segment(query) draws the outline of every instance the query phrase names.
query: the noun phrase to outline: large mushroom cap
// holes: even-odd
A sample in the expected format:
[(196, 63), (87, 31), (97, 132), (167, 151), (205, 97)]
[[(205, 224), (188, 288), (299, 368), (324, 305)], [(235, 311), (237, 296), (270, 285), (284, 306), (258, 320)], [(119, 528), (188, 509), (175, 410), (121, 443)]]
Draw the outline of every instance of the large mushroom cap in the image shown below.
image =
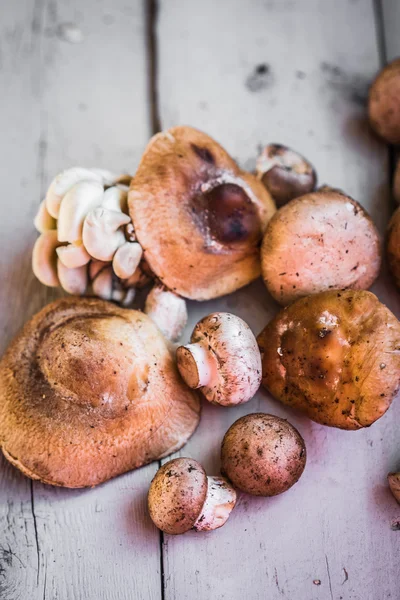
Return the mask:
[(310, 418), (319, 423), (344, 429), (359, 429), (370, 425), (385, 413), (399, 389), (400, 379), (400, 322), (371, 292), (350, 290), (340, 291), (336, 290), (302, 298), (280, 312), (265, 328), (258, 337), (262, 358), (262, 382), (275, 398), (290, 406), (306, 413)]
[(206, 474), (202, 466), (195, 459), (185, 458), (176, 458), (162, 466), (156, 474), (151, 484), (148, 497), (148, 505), (151, 518), (158, 528), (170, 534), (181, 534), (192, 529), (201, 513), (207, 495), (208, 483)]
[(146, 149), (129, 192), (129, 206), (137, 237), (144, 250), (144, 255), (150, 267), (168, 288), (185, 297), (198, 300), (203, 300), (227, 294), (247, 284), (260, 275), (259, 245), (267, 223), (276, 208), (269, 193), (255, 176), (241, 171), (235, 162), (220, 145), (207, 135), (190, 127), (175, 127), (153, 137)]
[(121, 309), (110, 303), (94, 299), (65, 298), (50, 304), (32, 318), (10, 345), (0, 364), (0, 444), (5, 456), (28, 476), (50, 484), (72, 487), (92, 486), (180, 449), (198, 425), (200, 408), (198, 397), (181, 382), (164, 337), (147, 316), (138, 311)]

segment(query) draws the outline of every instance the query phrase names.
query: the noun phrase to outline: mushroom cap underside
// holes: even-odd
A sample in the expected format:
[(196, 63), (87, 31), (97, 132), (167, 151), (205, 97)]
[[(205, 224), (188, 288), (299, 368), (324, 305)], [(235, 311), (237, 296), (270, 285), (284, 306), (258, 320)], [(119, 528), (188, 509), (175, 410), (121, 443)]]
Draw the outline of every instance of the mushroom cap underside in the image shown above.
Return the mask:
[(78, 299), (73, 297), (61, 299), (47, 306), (30, 320), (10, 345), (0, 363), (0, 444), (6, 457), (27, 475), (50, 484), (71, 487), (93, 486), (177, 450), (186, 442), (198, 424), (200, 410), (199, 399), (180, 379), (165, 340), (151, 320), (139, 311), (124, 309), (97, 299)]

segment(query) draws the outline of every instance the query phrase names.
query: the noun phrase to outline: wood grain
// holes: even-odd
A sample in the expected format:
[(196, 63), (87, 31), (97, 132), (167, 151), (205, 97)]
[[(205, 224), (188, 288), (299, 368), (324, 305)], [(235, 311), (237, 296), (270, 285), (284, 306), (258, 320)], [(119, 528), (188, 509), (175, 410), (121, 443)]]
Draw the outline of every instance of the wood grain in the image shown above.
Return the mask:
[[(43, 0), (1, 2), (0, 43), (0, 124), (1, 128), (0, 161), (2, 196), (0, 203), (1, 250), (0, 257), (0, 316), (2, 350), (24, 320), (57, 294), (40, 285), (31, 274), (30, 255), (35, 236), (32, 221), (38, 205), (53, 176), (66, 167), (77, 164), (133, 172), (150, 134), (147, 89), (147, 70), (144, 4), (127, 0), (71, 0), (66, 3)], [(152, 465), (126, 475), (95, 489), (79, 491), (56, 489), (26, 479), (1, 458), (0, 469), (0, 599), (122, 600), (134, 598), (159, 599), (161, 594), (159, 536), (147, 517), (145, 500), (148, 484), (158, 466)]]
[[(387, 164), (386, 149), (369, 131), (364, 113), (368, 85), (379, 66), (379, 60), (372, 2), (305, 0), (301, 1), (248, 0), (196, 1), (163, 0), (160, 7), (158, 27), (159, 45), (159, 73), (158, 86), (162, 127), (185, 122), (213, 134), (246, 168), (253, 168), (259, 143), (282, 142), (304, 153), (315, 164), (321, 182), (341, 187), (367, 207), (383, 233), (388, 216)], [(308, 465), (300, 482), (285, 495), (271, 499), (258, 499), (243, 495), (225, 528), (205, 535), (192, 533), (179, 537), (164, 536), (165, 598), (212, 598), (369, 600), (398, 597), (398, 533), (391, 530), (391, 520), (400, 513), (386, 486), (386, 475), (400, 453), (397, 431), (400, 408), (399, 402), (371, 429), (354, 433), (329, 429), (315, 424), (283, 407), (261, 391), (249, 404), (233, 409), (205, 406), (200, 428), (180, 454), (197, 458), (211, 474), (219, 471), (219, 449), (222, 438), (229, 425), (243, 414), (259, 410), (287, 417), (302, 432), (308, 446)], [(190, 320), (185, 340), (198, 318), (214, 310), (227, 310), (239, 315), (258, 333), (277, 309), (259, 281), (248, 288), (222, 300), (190, 305)], [(400, 316), (399, 298), (385, 275), (374, 289)]]

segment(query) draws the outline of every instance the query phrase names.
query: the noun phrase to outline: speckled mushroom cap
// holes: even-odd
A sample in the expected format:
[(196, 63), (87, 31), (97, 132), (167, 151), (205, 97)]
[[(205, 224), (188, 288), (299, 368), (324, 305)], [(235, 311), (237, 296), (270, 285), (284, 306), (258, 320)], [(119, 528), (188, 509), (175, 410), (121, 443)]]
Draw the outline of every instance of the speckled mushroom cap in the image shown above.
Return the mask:
[(262, 275), (268, 291), (279, 303), (286, 305), (301, 297), (331, 289), (368, 289), (379, 273), (381, 261), (381, 252), (379, 235), (370, 217), (360, 204), (344, 194), (330, 188), (324, 188), (317, 191), (292, 200), (277, 212), (267, 226), (261, 250)]
[(227, 476), (234, 486), (249, 494), (264, 496), (272, 496), (285, 492), (297, 482), (303, 472), (306, 462), (306, 449), (303, 438), (295, 428), (287, 421), (273, 415), (262, 413), (253, 413), (240, 418), (230, 427), (223, 439), (221, 450), (221, 472)]
[(208, 484), (206, 472), (198, 462), (189, 458), (178, 458), (170, 461), (159, 469), (151, 483), (148, 496), (148, 505), (151, 518), (158, 528), (169, 534), (181, 534), (187, 532), (193, 527), (201, 512), (206, 499)]
[(371, 292), (346, 290), (326, 292), (301, 299), (281, 311), (265, 328), (258, 337), (262, 358), (262, 382), (275, 398), (292, 407), (302, 411), (315, 421), (322, 424), (352, 430), (369, 426), (387, 411), (400, 386), (400, 322)]
[(259, 247), (267, 222), (276, 209), (269, 193), (255, 176), (242, 171), (224, 149), (210, 137), (196, 129), (181, 126), (170, 129), (153, 137), (146, 148), (129, 192), (129, 207), (138, 240), (142, 246), (146, 260), (157, 277), (170, 289), (186, 298), (205, 300), (227, 294), (247, 284), (260, 275)]
[(400, 144), (400, 57), (387, 65), (380, 72), (370, 87), (368, 103), (368, 111), (370, 123), (376, 133), (389, 143), (396, 144)]
[(101, 300), (70, 298), (60, 299), (47, 306), (30, 320), (10, 345), (0, 364), (0, 444), (5, 457), (28, 476), (50, 484), (71, 487), (92, 486), (180, 449), (198, 425), (200, 408), (198, 398), (180, 379), (166, 342), (156, 327), (147, 316), (138, 311), (123, 309)]
[(200, 386), (200, 390), (210, 403), (227, 406), (249, 401), (256, 394), (261, 382), (261, 358), (255, 337), (247, 323), (235, 315), (222, 312), (216, 312), (209, 315), (200, 320), (195, 327), (191, 336), (191, 343), (187, 346), (180, 346), (177, 350), (177, 356), (178, 368), (183, 378), (190, 387), (197, 388), (200, 377), (198, 370), (198, 366), (193, 360), (193, 353), (189, 350), (198, 345), (206, 351), (207, 358), (211, 360), (210, 370), (212, 374), (206, 384)]

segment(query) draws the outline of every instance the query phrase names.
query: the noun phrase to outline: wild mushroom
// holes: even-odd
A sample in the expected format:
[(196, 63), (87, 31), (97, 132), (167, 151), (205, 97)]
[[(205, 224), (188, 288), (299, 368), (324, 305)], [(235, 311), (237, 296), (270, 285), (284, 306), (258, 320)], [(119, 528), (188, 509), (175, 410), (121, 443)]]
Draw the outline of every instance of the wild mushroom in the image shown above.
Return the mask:
[(377, 134), (390, 144), (400, 144), (400, 105), (399, 101), (400, 91), (400, 61), (399, 57), (384, 67), (377, 76), (371, 86), (369, 93), (368, 112), (370, 124)]
[(268, 144), (262, 151), (257, 160), (256, 169), (256, 173), (258, 177), (269, 191), (274, 199), (279, 208), (291, 200), (295, 198), (311, 192), (315, 189), (317, 178), (314, 167), (300, 154), (283, 145), (277, 144)]
[(393, 214), (388, 226), (386, 241), (386, 251), (389, 267), (397, 287), (400, 288), (400, 206)]
[(41, 234), (35, 243), (32, 255), (32, 268), (35, 275), (40, 282), (49, 287), (56, 287), (60, 285), (57, 273), (57, 256), (56, 251), (57, 247), (61, 245), (57, 237), (57, 230), (48, 230)]
[(144, 311), (159, 328), (166, 338), (172, 341), (177, 341), (181, 336), (186, 325), (188, 316), (185, 300), (169, 290), (161, 284), (155, 284), (146, 299)]
[(196, 326), (191, 337), (191, 343), (177, 348), (177, 363), (180, 374), (189, 387), (200, 390), (205, 397), (212, 403), (230, 406), (246, 402), (252, 398), (260, 386), (261, 378), (261, 359), (256, 340), (252, 332), (246, 323), (237, 316), (227, 313), (212, 313), (201, 320)]
[(197, 461), (189, 458), (177, 458), (166, 463), (159, 469), (151, 483), (148, 496), (148, 505), (151, 518), (157, 527), (168, 534), (182, 534), (190, 530), (203, 531), (208, 531), (216, 529), (224, 525), (236, 503), (236, 492), (226, 479), (221, 477), (207, 477), (205, 470)]
[(65, 267), (74, 268), (81, 267), (85, 265), (89, 262), (91, 258), (83, 245), (82, 241), (80, 240), (75, 243), (59, 246), (56, 250), (58, 257)]
[(143, 252), (142, 247), (136, 242), (125, 242), (118, 248), (113, 257), (113, 261), (112, 263), (115, 274), (122, 279), (127, 279), (133, 275), (140, 263)]
[(86, 216), (83, 227), (83, 242), (86, 249), (93, 258), (103, 261), (111, 261), (117, 249), (125, 243), (125, 236), (122, 227), (130, 221), (130, 217), (122, 212), (108, 209), (101, 207), (97, 207)]
[(47, 201), (43, 200), (40, 205), (37, 213), (34, 219), (34, 225), (39, 233), (43, 233), (46, 231), (56, 229), (56, 219), (53, 218), (47, 210), (46, 206), (46, 202)]
[(138, 311), (120, 308), (113, 304), (96, 299), (70, 297), (61, 299), (47, 306), (30, 320), (10, 345), (0, 363), (0, 445), (6, 458), (29, 477), (54, 485), (69, 487), (92, 486), (176, 451), (184, 444), (198, 425), (200, 408), (199, 399), (180, 379), (167, 343), (157, 328), (146, 315)]
[(88, 274), (86, 265), (73, 268), (67, 268), (59, 258), (57, 264), (57, 272), (59, 281), (61, 286), (67, 293), (75, 295), (83, 295), (86, 291), (88, 283)]
[(102, 184), (96, 181), (83, 181), (74, 185), (66, 194), (63, 198), (60, 206), (57, 227), (58, 237), (59, 241), (68, 242), (72, 243), (82, 239), (83, 224), (88, 213), (93, 209), (101, 204), (103, 199), (104, 189)]
[(400, 474), (398, 471), (397, 473), (393, 472), (388, 474), (388, 481), (390, 489), (394, 497), (399, 504), (400, 504)]
[(386, 412), (399, 389), (400, 357), (400, 322), (370, 291), (336, 290), (313, 295), (300, 299), (280, 312), (265, 328), (258, 337), (262, 360), (262, 383), (275, 398), (291, 407), (299, 410), (318, 423), (343, 429), (354, 430), (370, 426)]
[(346, 288), (357, 289), (366, 289), (371, 286), (379, 272), (381, 261), (381, 251), (379, 235), (368, 213), (355, 201), (344, 194), (326, 187), (313, 193), (295, 199), (280, 209), (269, 222), (263, 240), (261, 251), (262, 274), (266, 287), (275, 300), (284, 305), (289, 304), (298, 298), (330, 289)]
[(153, 137), (145, 151), (129, 191), (128, 203), (137, 238), (144, 250), (144, 256), (151, 269), (167, 288), (185, 298), (204, 300), (229, 293), (245, 285), (258, 277), (260, 272), (259, 253), (259, 244), (268, 221), (275, 210), (274, 203), (268, 191), (254, 175), (241, 171), (233, 160), (218, 143), (208, 136), (190, 127), (175, 127)]
[(306, 447), (303, 439), (299, 432), (287, 421), (275, 416), (263, 413), (256, 413), (247, 415), (237, 420), (228, 430), (223, 439), (221, 450), (221, 471), (232, 482), (234, 486), (247, 493), (260, 496), (273, 496), (285, 492), (297, 482), (303, 473), (306, 462)]

